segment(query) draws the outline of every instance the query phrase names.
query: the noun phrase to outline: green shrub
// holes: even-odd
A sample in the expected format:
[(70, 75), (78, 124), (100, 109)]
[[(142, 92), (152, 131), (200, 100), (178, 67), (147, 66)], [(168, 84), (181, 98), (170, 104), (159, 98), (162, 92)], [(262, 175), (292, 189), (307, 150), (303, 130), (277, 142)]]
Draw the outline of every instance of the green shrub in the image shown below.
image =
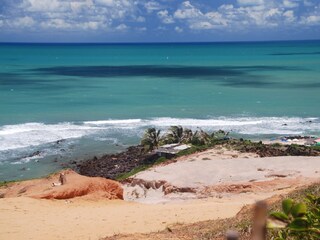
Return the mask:
[(320, 197), (308, 194), (306, 198), (306, 203), (302, 202), (296, 202), (291, 199), (285, 199), (282, 203), (282, 211), (274, 212), (270, 214), (271, 218), (268, 223), (268, 229), (275, 229), (276, 233), (272, 239), (279, 240), (291, 239), (294, 240), (320, 240)]

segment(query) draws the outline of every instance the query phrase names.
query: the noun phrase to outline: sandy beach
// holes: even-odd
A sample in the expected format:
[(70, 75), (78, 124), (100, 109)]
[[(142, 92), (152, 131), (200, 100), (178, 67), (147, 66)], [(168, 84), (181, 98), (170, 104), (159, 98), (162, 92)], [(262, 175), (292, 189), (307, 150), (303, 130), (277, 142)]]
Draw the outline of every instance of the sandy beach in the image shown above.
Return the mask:
[[(59, 200), (53, 199), (49, 200), (41, 198), (40, 192), (45, 193), (56, 191), (68, 192), (70, 187), (81, 189), (87, 184), (81, 185), (79, 179), (90, 181), (93, 187), (98, 180), (100, 187), (101, 185), (99, 178), (78, 177), (72, 171), (66, 186), (50, 187), (50, 183), (56, 179), (56, 174), (49, 179), (32, 180), (15, 184), (9, 187), (0, 189), (2, 193), (9, 193), (5, 198), (0, 199), (0, 239), (7, 239), (96, 239), (117, 234), (130, 233), (145, 233), (162, 230), (173, 224), (182, 223), (191, 223), (205, 220), (231, 217), (237, 214), (242, 207), (277, 194), (284, 194), (302, 186), (307, 185), (320, 179), (320, 157), (279, 157), (259, 158), (253, 154), (243, 154), (222, 149), (215, 149), (179, 158), (174, 163), (157, 166), (133, 176), (131, 182), (123, 185), (125, 201), (121, 200), (108, 200), (109, 194), (97, 194), (93, 191), (78, 197)], [(147, 187), (145, 183), (151, 182), (162, 181), (173, 189), (170, 193), (164, 193), (164, 185), (157, 188)], [(193, 191), (179, 191), (183, 188), (193, 189)], [(141, 183), (132, 185), (135, 180)], [(26, 190), (19, 193), (22, 187)], [(132, 197), (135, 191), (137, 197)]]

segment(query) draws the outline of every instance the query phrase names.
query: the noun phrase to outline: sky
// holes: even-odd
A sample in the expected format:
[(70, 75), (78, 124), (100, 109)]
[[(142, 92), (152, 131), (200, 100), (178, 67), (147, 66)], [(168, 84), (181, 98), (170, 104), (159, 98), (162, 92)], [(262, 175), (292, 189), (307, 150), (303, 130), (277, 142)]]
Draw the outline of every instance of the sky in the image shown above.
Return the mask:
[(0, 42), (188, 42), (229, 41), (251, 41), (320, 39), (320, 0), (200, 0), (193, 0), (186, 1), (170, 0), (36, 0), (0, 0)]

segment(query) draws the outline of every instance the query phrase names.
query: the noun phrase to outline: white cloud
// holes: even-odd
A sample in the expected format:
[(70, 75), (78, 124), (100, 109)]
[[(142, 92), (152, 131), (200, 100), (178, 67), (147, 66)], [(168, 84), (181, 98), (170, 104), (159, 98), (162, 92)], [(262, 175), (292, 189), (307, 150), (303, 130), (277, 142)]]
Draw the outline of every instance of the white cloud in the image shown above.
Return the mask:
[(174, 16), (175, 18), (180, 19), (194, 18), (199, 17), (203, 15), (201, 11), (195, 7), (188, 1), (184, 2), (183, 2), (180, 8), (176, 11), (175, 10)]
[(285, 21), (289, 22), (293, 22), (297, 19), (296, 18), (293, 11), (291, 10), (287, 10), (289, 11), (285, 11), (283, 14), (284, 18), (285, 16)]
[(144, 22), (145, 20), (144, 16), (137, 15), (138, 11), (137, 12), (136, 0), (22, 0), (21, 3), (14, 6), (14, 12), (17, 17), (7, 15), (4, 25), (12, 27), (23, 27), (25, 28), (37, 26), (43, 29), (55, 29), (92, 30), (101, 29), (106, 30), (110, 29), (114, 21), (120, 21), (120, 24), (129, 21)]
[(74, 1), (70, 2), (70, 6), (72, 11), (78, 13), (78, 12), (87, 10), (89, 8), (93, 8), (94, 6), (93, 2), (91, 1), (93, 0), (85, 0), (78, 2)]
[(181, 33), (183, 32), (183, 29), (180, 27), (176, 26), (175, 29), (176, 32)]
[(159, 11), (157, 14), (158, 16), (164, 24), (170, 24), (174, 23), (174, 20), (172, 16), (170, 16), (168, 11), (166, 10), (161, 10), (163, 11)]
[(46, 28), (66, 29), (69, 29), (73, 27), (72, 24), (71, 24), (67, 22), (63, 19), (51, 19), (51, 20), (44, 22), (43, 22), (40, 24), (42, 28), (48, 29)]
[(64, 3), (59, 1), (60, 0), (40, 0), (42, 1), (36, 0), (23, 0), (23, 1), (22, 5), (25, 6), (23, 7), (29, 11), (64, 11), (67, 6), (67, 2)]
[(129, 29), (129, 27), (125, 24), (122, 24), (118, 25), (115, 29), (118, 31), (125, 31)]
[(30, 27), (34, 26), (36, 22), (35, 22), (33, 18), (28, 16), (24, 16), (26, 17), (22, 17), (14, 19), (9, 23), (12, 27), (23, 28)]
[(302, 16), (300, 20), (300, 22), (302, 25), (313, 26), (320, 25), (320, 4), (317, 4), (319, 5), (313, 7), (313, 11), (309, 11)]
[(204, 15), (210, 20), (211, 24), (212, 23), (219, 26), (220, 24), (220, 26), (224, 26), (228, 25), (228, 21), (226, 19), (221, 13), (217, 12), (210, 12)]
[(308, 25), (320, 25), (320, 15), (311, 15), (306, 17), (305, 16), (302, 20), (302, 23)]
[(222, 5), (217, 9), (221, 11), (227, 11), (235, 9), (233, 8), (235, 7), (231, 4), (224, 4)]
[(256, 5), (260, 5), (264, 4), (264, 0), (237, 0), (237, 3), (240, 5), (249, 6)]
[(286, 8), (295, 8), (299, 6), (299, 3), (295, 0), (296, 1), (292, 0), (284, 0), (283, 2), (283, 6)]
[[(254, 29), (273, 28), (289, 28), (320, 25), (320, 4), (314, 0), (235, 0), (233, 4), (223, 4), (214, 8), (213, 4), (192, 0), (184, 0), (176, 7), (172, 0), (163, 0), (159, 1), (153, 0), (13, 0), (0, 0), (5, 2), (0, 8), (0, 25), (1, 29), (17, 28), (48, 30), (55, 29), (79, 31), (86, 30), (124, 31), (128, 30), (147, 31), (146, 24), (156, 26), (162, 25), (163, 29), (179, 32), (189, 30), (209, 30), (222, 29), (228, 31), (246, 31)], [(171, 27), (164, 27), (168, 24), (172, 24)], [(6, 9), (9, 5), (11, 9)]]
[[(295, 14), (295, 11), (284, 7), (283, 1), (279, 2), (271, 1), (265, 2), (261, 0), (253, 1), (255, 0), (239, 0), (238, 2), (240, 6), (235, 6), (231, 4), (223, 4), (214, 11), (204, 12), (197, 8), (188, 1), (185, 2), (175, 11), (174, 16), (180, 24), (186, 24), (189, 28), (194, 30), (225, 29), (233, 31), (241, 31), (245, 29), (260, 28), (275, 28), (280, 26), (291, 27), (298, 24), (298, 19)], [(306, 17), (305, 22), (316, 22), (316, 19), (307, 19)]]
[(156, 11), (162, 9), (162, 7), (158, 2), (154, 1), (150, 1), (146, 3), (145, 2), (144, 6), (146, 9), (148, 13), (153, 13), (151, 12)]
[(99, 28), (100, 24), (97, 22), (90, 21), (92, 22), (88, 22), (82, 23), (82, 25), (84, 29), (88, 29), (95, 30)]
[(146, 21), (146, 19), (144, 17), (140, 16), (139, 15), (136, 19), (136, 21), (141, 23)]
[(211, 29), (215, 27), (209, 22), (205, 21), (203, 22), (195, 22), (190, 25), (191, 30), (192, 29), (198, 30)]
[(139, 27), (134, 29), (138, 30), (136, 31), (140, 31), (143, 32), (147, 31), (147, 28), (145, 27)]

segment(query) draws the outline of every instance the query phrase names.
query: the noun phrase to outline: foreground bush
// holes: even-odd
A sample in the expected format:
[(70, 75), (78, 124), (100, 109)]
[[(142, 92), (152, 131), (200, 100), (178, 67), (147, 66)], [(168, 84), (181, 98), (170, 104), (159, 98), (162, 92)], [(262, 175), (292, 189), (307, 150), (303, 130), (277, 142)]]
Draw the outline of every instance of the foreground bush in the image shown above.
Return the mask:
[(274, 229), (275, 233), (272, 239), (279, 240), (289, 239), (296, 240), (320, 240), (320, 197), (310, 194), (308, 194), (305, 200), (306, 203), (302, 202), (296, 202), (290, 198), (283, 200), (282, 205), (282, 211), (274, 212), (270, 214), (271, 218), (270, 222), (268, 224), (268, 229)]

